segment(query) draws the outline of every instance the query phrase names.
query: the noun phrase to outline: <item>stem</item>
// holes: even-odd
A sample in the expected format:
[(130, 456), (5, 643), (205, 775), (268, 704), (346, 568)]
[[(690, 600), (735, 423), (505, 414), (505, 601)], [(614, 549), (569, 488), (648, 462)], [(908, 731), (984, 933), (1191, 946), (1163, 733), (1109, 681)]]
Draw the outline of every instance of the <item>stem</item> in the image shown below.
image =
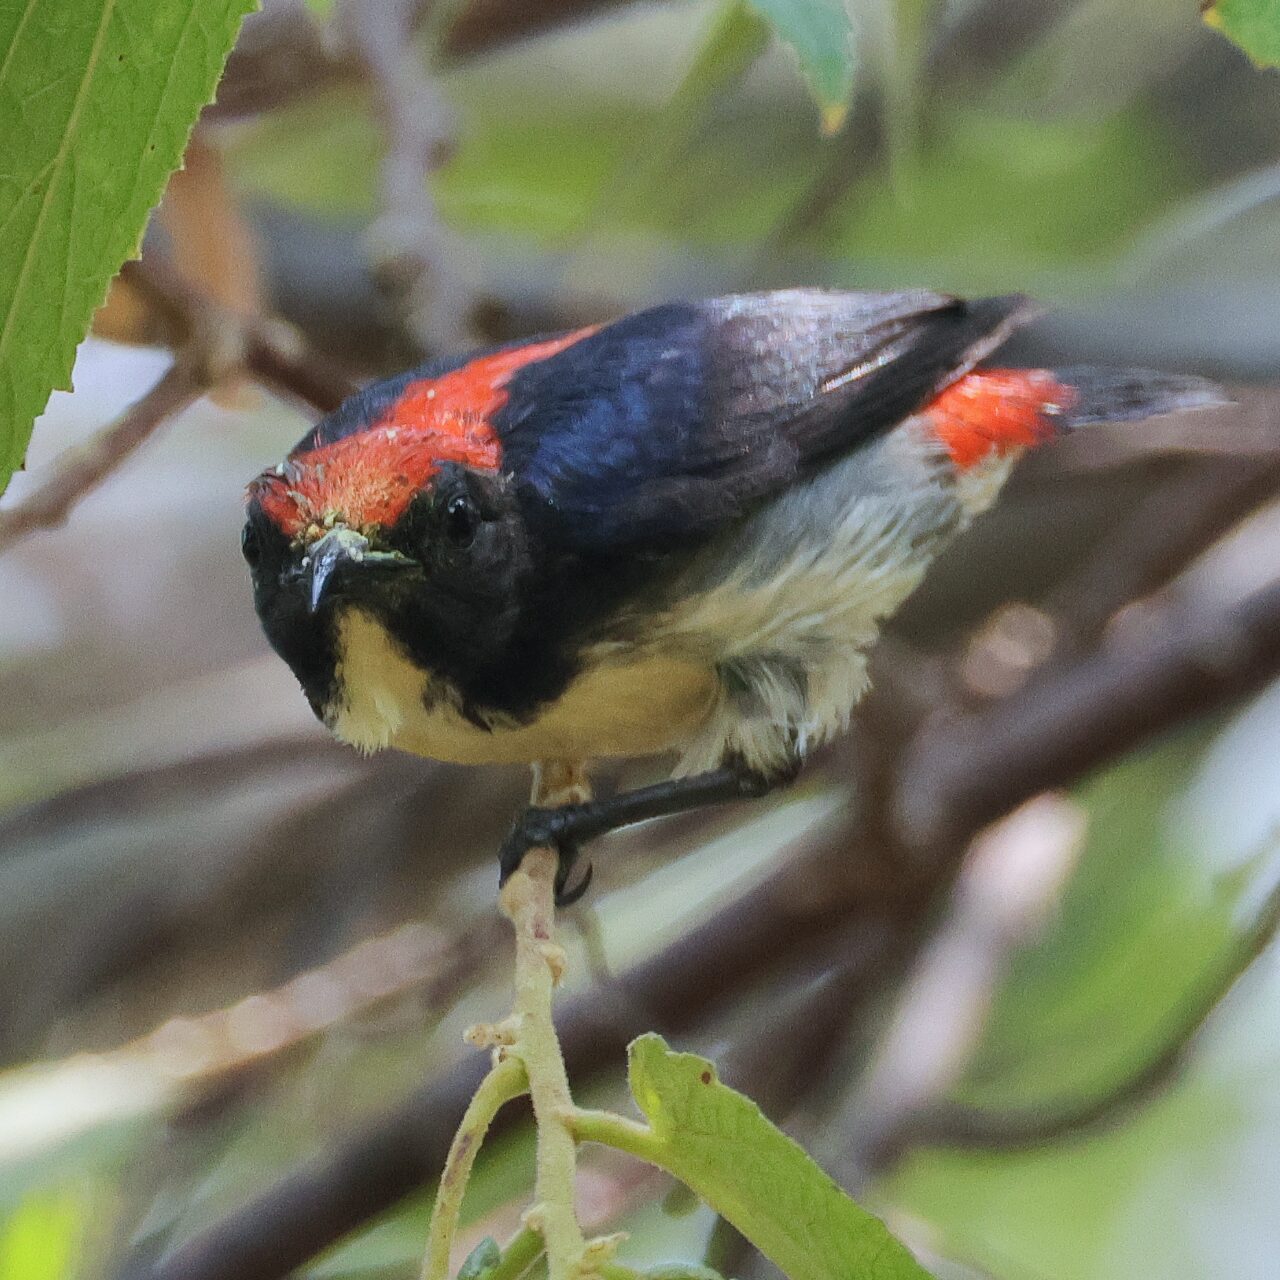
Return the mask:
[(530, 1227), (525, 1226), (508, 1243), (496, 1268), (489, 1272), (485, 1280), (518, 1280), (543, 1253), (543, 1241), (541, 1235)]
[(497, 1112), (505, 1103), (525, 1093), (529, 1087), (524, 1064), (520, 1059), (508, 1056), (497, 1062), (483, 1080), (468, 1105), (446, 1158), (432, 1212), (427, 1248), (421, 1273), (422, 1280), (447, 1280), (452, 1246), (456, 1231), (463, 1199), (473, 1164), (483, 1139)]
[(575, 1214), (576, 1143), (567, 1121), (574, 1111), (565, 1067), (552, 1018), (553, 992), (564, 966), (564, 955), (554, 938), (554, 886), (559, 858), (552, 849), (532, 849), (504, 887), (499, 904), (516, 932), (516, 970), (514, 1011), (518, 1032), (511, 1052), (524, 1062), (537, 1126), (536, 1201), (526, 1221), (542, 1234), (546, 1246), (550, 1280), (574, 1280), (587, 1245)]
[(612, 1112), (574, 1107), (568, 1118), (569, 1129), (577, 1142), (590, 1141), (619, 1150), (662, 1168), (666, 1168), (661, 1143), (650, 1127)]

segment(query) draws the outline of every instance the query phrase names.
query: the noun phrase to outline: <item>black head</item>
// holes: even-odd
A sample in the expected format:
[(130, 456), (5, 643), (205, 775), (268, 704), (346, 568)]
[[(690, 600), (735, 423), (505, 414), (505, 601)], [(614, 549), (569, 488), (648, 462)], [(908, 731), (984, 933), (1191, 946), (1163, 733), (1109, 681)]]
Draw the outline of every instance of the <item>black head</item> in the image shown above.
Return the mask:
[(312, 502), (302, 505), (320, 520), (300, 519), (297, 469), (266, 473), (251, 488), (242, 546), (252, 574), (256, 608), (272, 647), (291, 666), (315, 712), (323, 717), (337, 695), (335, 673), (339, 622), (347, 611), (359, 610), (377, 621), (412, 660), (435, 677), (465, 689), (473, 673), (499, 661), (516, 625), (530, 558), (524, 523), (509, 484), (498, 473), (450, 461), (439, 465), (387, 522), (353, 519), (338, 507), (321, 513)]

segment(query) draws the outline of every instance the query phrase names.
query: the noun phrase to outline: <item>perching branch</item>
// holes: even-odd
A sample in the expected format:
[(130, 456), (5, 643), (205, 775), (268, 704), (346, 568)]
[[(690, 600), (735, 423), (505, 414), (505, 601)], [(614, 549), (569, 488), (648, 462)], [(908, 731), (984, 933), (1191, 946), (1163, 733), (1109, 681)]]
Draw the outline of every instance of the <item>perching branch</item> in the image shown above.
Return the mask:
[[(266, 1192), (151, 1265), (125, 1271), (122, 1280), (234, 1280), (250, 1274), (257, 1280), (278, 1280), (317, 1253), (439, 1175), (455, 1129), (485, 1071), (483, 1063), (469, 1056), (427, 1083), (403, 1102), (360, 1126), (346, 1140), (291, 1173)], [(826, 860), (816, 853), (779, 870), (764, 883), (604, 989), (587, 992), (561, 1004), (557, 1024), (567, 1068), (577, 1080), (622, 1061), (630, 1039), (656, 1026), (675, 1031), (720, 1009), (746, 985), (785, 962), (822, 950), (847, 914), (803, 888), (812, 884)], [(494, 1131), (504, 1129), (505, 1113), (498, 1115)]]
[(526, 1215), (526, 1223), (540, 1233), (545, 1241), (550, 1280), (572, 1280), (587, 1244), (575, 1214), (576, 1143), (566, 1121), (573, 1108), (566, 1071), (552, 1016), (553, 996), (565, 968), (565, 954), (555, 939), (555, 883), (558, 859), (553, 849), (533, 849), (506, 884), (499, 899), (502, 911), (512, 923), (516, 937), (515, 1000), (511, 1022), (513, 1039), (509, 1051), (525, 1064), (537, 1128), (537, 1154), (534, 1205)]
[[(577, 1146), (570, 1123), (575, 1110), (553, 1017), (554, 993), (563, 976), (567, 956), (556, 940), (555, 917), (559, 857), (553, 848), (531, 849), (499, 894), (500, 911), (513, 925), (516, 943), (514, 1004), (511, 1015), (501, 1024), (471, 1028), (466, 1037), (474, 1043), (493, 1045), (500, 1062), (481, 1087), (479, 1115), (473, 1098), (449, 1152), (456, 1183), (448, 1187), (443, 1178), (422, 1280), (447, 1280), (449, 1246), (465, 1179), (479, 1139), (496, 1111), (483, 1100), (495, 1090), (494, 1079), (504, 1059), (518, 1063), (520, 1084), (531, 1095), (537, 1132), (535, 1203), (524, 1215), (524, 1224), (537, 1232), (544, 1242), (550, 1280), (579, 1280), (610, 1260), (617, 1237), (586, 1241), (576, 1213)], [(577, 768), (544, 765), (536, 771), (533, 800), (540, 805), (582, 804), (589, 796), (585, 778)], [(518, 1074), (507, 1070), (508, 1088)]]

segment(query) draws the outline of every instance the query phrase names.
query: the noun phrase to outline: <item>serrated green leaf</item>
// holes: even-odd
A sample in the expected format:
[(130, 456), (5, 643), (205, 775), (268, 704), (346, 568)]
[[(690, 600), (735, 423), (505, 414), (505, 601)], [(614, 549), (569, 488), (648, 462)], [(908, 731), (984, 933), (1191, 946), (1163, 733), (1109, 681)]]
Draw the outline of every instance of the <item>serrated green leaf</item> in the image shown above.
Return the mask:
[(178, 165), (198, 111), (210, 98), (242, 19), (256, 0), (27, 0), (0, 8), (0, 136), (5, 140), (0, 169), (0, 473), (0, 492), (21, 462), (35, 417), (42, 411), (52, 389), (68, 387), (74, 352), (121, 261), (136, 252), (147, 213), (159, 198), (169, 173)]
[(844, 0), (750, 0), (751, 4), (771, 25), (777, 34), (794, 52), (821, 112), (823, 132), (830, 134), (839, 129), (846, 115), (853, 87), (855, 68), (855, 37), (849, 11)]
[(632, 1093), (649, 1122), (653, 1139), (645, 1153), (697, 1192), (793, 1280), (921, 1280), (929, 1275), (878, 1219), (858, 1206), (794, 1141), (777, 1129), (751, 1100), (720, 1083), (712, 1064), (701, 1056), (670, 1051), (660, 1036), (648, 1035), (635, 1040), (629, 1050), (629, 1076)]
[(1255, 63), (1262, 67), (1280, 67), (1280, 0), (1217, 0), (1203, 9), (1204, 21), (1240, 46)]

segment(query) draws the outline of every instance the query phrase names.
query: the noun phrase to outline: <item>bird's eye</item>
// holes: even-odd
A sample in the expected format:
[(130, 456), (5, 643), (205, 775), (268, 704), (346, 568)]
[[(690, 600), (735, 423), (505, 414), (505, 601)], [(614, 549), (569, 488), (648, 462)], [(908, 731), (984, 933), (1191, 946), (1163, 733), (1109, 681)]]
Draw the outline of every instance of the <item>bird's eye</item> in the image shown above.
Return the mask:
[(246, 524), (243, 530), (241, 547), (244, 558), (251, 569), (256, 569), (261, 557), (261, 540), (257, 530), (252, 524)]
[(445, 531), (450, 540), (459, 547), (465, 547), (472, 542), (481, 519), (480, 513), (474, 502), (467, 495), (457, 495), (450, 499), (445, 508)]

